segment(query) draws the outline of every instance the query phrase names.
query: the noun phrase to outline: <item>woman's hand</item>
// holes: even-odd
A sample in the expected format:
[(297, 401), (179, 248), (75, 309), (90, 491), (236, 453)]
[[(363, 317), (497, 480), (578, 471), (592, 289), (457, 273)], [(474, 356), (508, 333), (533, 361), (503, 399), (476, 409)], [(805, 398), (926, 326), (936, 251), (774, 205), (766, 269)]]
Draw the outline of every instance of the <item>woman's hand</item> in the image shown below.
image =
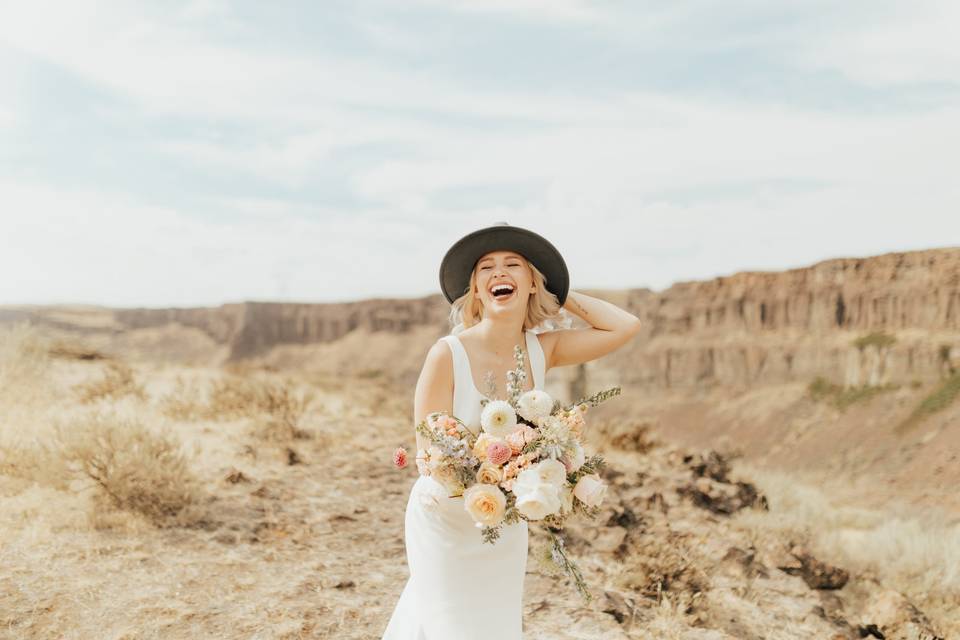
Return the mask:
[(423, 476), (430, 476), (430, 470), (425, 461), (426, 453), (423, 449), (417, 449), (416, 463), (419, 474)]

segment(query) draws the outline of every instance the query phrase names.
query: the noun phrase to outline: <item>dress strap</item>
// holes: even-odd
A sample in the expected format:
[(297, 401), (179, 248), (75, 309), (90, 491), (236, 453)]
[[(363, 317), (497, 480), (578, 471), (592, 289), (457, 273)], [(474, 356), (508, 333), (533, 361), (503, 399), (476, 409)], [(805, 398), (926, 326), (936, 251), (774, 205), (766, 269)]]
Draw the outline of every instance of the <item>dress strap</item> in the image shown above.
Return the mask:
[(468, 358), (462, 344), (455, 335), (451, 334), (440, 338), (447, 343), (452, 353), (454, 373), (454, 388), (455, 406), (456, 404), (456, 396), (462, 394), (469, 388), (468, 383), (472, 383), (472, 374), (469, 369)]
[(542, 348), (540, 341), (535, 332), (531, 330), (526, 330), (526, 337), (527, 353), (529, 354), (531, 370), (534, 377), (534, 388), (543, 390), (545, 382), (545, 354)]

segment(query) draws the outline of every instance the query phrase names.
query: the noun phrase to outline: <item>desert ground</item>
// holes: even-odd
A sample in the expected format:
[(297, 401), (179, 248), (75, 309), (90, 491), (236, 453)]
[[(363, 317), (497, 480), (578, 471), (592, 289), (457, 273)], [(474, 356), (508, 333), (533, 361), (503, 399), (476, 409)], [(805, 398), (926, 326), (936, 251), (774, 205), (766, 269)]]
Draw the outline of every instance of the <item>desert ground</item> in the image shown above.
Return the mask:
[[(129, 359), (22, 324), (0, 327), (0, 638), (128, 639), (155, 638), (379, 638), (407, 578), (402, 514), (417, 471), (392, 467), (392, 454), (397, 445), (413, 450), (412, 386), (388, 378), (377, 368), (343, 376), (262, 362), (216, 365)], [(588, 447), (605, 456), (608, 491), (600, 518), (575, 524), (564, 535), (595, 597), (584, 604), (567, 578), (555, 576), (541, 560), (546, 535), (533, 524), (525, 596), (525, 637), (532, 639), (697, 639), (878, 638), (921, 640), (960, 637), (960, 527), (956, 513), (935, 500), (864, 500), (865, 487), (830, 481), (836, 470), (772, 465), (755, 456), (695, 446), (707, 440), (663, 432), (658, 417), (693, 406), (688, 402), (653, 410), (652, 400), (623, 394), (587, 414)]]

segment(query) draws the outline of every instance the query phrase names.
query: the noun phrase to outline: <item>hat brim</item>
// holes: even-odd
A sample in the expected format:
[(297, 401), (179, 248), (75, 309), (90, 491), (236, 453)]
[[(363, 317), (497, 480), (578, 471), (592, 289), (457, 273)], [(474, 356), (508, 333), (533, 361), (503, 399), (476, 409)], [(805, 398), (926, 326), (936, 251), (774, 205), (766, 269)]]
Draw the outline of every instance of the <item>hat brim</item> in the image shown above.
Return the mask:
[(522, 255), (546, 277), (546, 288), (557, 297), (561, 305), (565, 302), (569, 288), (569, 273), (564, 259), (555, 246), (538, 234), (530, 230), (502, 223), (469, 233), (451, 246), (441, 261), (439, 273), (441, 290), (447, 301), (451, 303), (467, 292), (473, 270), (478, 260), (485, 254), (493, 251), (512, 250)]

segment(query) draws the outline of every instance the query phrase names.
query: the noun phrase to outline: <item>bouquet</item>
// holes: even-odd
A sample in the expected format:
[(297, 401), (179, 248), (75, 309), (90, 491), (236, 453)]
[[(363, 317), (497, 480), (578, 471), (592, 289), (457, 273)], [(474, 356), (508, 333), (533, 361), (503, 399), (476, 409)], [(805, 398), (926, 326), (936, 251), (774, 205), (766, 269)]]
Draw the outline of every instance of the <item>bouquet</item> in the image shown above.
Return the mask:
[[(496, 543), (503, 525), (516, 523), (521, 519), (544, 524), (550, 539), (548, 562), (571, 578), (579, 593), (588, 602), (591, 598), (577, 565), (567, 554), (561, 532), (568, 518), (575, 515), (597, 517), (607, 488), (599, 473), (606, 464), (600, 455), (587, 456), (581, 442), (587, 409), (620, 393), (620, 387), (614, 387), (564, 407), (542, 390), (521, 391), (526, 377), (523, 352), (518, 345), (514, 350), (516, 369), (507, 374), (507, 400), (482, 400), (481, 431), (475, 434), (458, 418), (446, 412), (432, 412), (415, 427), (432, 444), (416, 461), (420, 473), (431, 477), (447, 489), (450, 497), (464, 496), (464, 507), (480, 529), (483, 542)], [(395, 465), (405, 467), (406, 453), (400, 448), (395, 455)]]

